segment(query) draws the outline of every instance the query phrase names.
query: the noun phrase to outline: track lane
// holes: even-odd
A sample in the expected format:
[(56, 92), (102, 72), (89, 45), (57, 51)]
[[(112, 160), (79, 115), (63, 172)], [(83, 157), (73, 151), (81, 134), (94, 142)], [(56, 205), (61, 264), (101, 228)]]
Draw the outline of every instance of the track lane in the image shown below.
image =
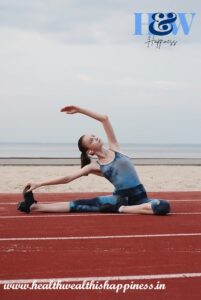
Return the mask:
[[(201, 212), (201, 200), (189, 201), (191, 200), (185, 201), (180, 200), (172, 201), (174, 200), (170, 201), (169, 201), (171, 205), (171, 212), (174, 213), (183, 213), (188, 212), (190, 213)], [(0, 202), (0, 216), (21, 216), (25, 215), (17, 210), (17, 201), (16, 203), (12, 203), (6, 204), (5, 201), (2, 205)], [(30, 215), (37, 215), (38, 213), (33, 213)], [(53, 203), (51, 202), (41, 202), (44, 203)], [(41, 214), (43, 214), (44, 213), (39, 213)]]
[(186, 237), (162, 237), (149, 238), (90, 240), (60, 240), (52, 241), (48, 240), (44, 241), (5, 241), (0, 244), (1, 258), (0, 279), (8, 279), (45, 278), (77, 277), (110, 276), (125, 275), (183, 273), (192, 273), (201, 272), (201, 258), (200, 254), (201, 244), (201, 238), (194, 236), (189, 236), (187, 240)]
[[(64, 193), (34, 193), (34, 197), (39, 201), (46, 201), (47, 199), (54, 202), (59, 201), (67, 201), (71, 199), (76, 199), (83, 198), (94, 197), (98, 195), (107, 195), (112, 193), (107, 192), (107, 193), (103, 192), (99, 192), (79, 193), (74, 193), (66, 191), (68, 192)], [(188, 199), (201, 200), (201, 191), (197, 191), (175, 192), (170, 192), (166, 191), (168, 192), (148, 192), (148, 196), (151, 198), (157, 198), (169, 200), (173, 199), (177, 200), (181, 199), (186, 200), (184, 199), (190, 200)], [(23, 198), (21, 194), (11, 193), (0, 193), (0, 202), (11, 201), (19, 201)]]
[(63, 218), (56, 217), (52, 218), (29, 218), (29, 216), (25, 217), (26, 218), (1, 219), (0, 226), (0, 237), (40, 237), (47, 236), (45, 237), (58, 236), (74, 236), (97, 235), (119, 235), (142, 234), (178, 233), (196, 233), (200, 232), (200, 225), (201, 215), (175, 215), (165, 216), (139, 215), (124, 215), (123, 217), (120, 215), (100, 215), (99, 217), (95, 216), (85, 217), (69, 217), (67, 216)]

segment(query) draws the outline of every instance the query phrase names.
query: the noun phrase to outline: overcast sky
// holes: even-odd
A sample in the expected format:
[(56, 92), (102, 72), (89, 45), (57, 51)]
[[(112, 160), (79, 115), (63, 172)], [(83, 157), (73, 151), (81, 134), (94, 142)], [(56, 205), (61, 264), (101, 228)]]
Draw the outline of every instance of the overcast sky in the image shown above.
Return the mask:
[[(86, 117), (78, 115), (66, 115), (59, 112), (61, 107), (72, 104), (95, 110), (109, 115), (120, 142), (149, 143), (201, 143), (201, 55), (201, 0), (188, 1), (184, 0), (170, 1), (148, 0), (100, 0), (0, 0), (0, 112), (0, 142), (75, 142), (82, 133), (95, 133), (104, 138), (104, 134), (99, 123)], [(145, 44), (146, 36), (134, 36), (134, 12), (159, 12), (196, 12), (189, 35), (185, 36), (180, 29), (178, 36), (169, 36), (165, 38), (179, 41), (174, 48), (163, 44), (160, 50), (155, 47), (147, 48)]]

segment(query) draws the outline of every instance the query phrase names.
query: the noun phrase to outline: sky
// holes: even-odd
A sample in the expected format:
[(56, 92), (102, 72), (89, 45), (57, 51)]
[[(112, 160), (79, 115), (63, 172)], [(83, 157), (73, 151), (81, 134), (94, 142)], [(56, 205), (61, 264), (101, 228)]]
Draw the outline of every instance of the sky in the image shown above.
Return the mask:
[[(100, 1), (92, 0), (0, 0), (0, 85), (0, 142), (75, 142), (83, 133), (94, 133), (106, 140), (101, 123), (82, 115), (67, 115), (59, 112), (61, 107), (68, 105), (75, 105), (97, 111), (109, 116), (119, 142), (165, 144), (170, 143), (201, 144), (200, 130), (201, 126), (201, 55), (201, 2), (197, 0), (188, 1), (184, 0), (172, 1), (146, 0), (104, 0)], [(148, 48), (146, 44), (147, 36), (134, 36), (134, 12), (177, 12), (196, 13), (189, 34), (185, 36), (180, 29), (178, 35), (165, 37), (177, 41), (176, 46), (162, 45), (159, 50), (154, 46)]]

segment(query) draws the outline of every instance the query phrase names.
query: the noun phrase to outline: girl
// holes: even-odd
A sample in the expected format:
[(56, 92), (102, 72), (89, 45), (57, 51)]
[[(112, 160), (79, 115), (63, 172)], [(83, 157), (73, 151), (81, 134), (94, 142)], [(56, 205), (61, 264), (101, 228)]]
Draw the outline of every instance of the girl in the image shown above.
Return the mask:
[[(141, 182), (131, 161), (127, 156), (120, 152), (120, 148), (108, 117), (92, 111), (75, 106), (66, 106), (60, 111), (69, 114), (81, 113), (101, 122), (107, 136), (109, 147), (108, 149), (105, 148), (101, 139), (93, 134), (86, 134), (80, 137), (78, 143), (78, 147), (81, 153), (81, 169), (70, 176), (48, 181), (37, 183), (32, 182), (27, 184), (24, 190), (24, 200), (18, 204), (18, 209), (23, 212), (29, 213), (30, 211), (37, 212), (104, 212), (125, 213), (144, 214), (165, 215), (170, 212), (170, 205), (167, 201), (155, 199), (149, 199), (144, 187)], [(49, 204), (39, 204), (34, 199), (32, 191), (42, 186), (62, 184), (66, 184), (78, 178), (90, 174), (94, 174), (99, 176), (103, 176), (107, 179), (114, 185), (115, 189), (112, 195), (104, 196), (100, 196), (90, 199), (82, 199), (68, 202), (64, 202)], [(98, 160), (92, 162), (89, 156), (96, 156)]]

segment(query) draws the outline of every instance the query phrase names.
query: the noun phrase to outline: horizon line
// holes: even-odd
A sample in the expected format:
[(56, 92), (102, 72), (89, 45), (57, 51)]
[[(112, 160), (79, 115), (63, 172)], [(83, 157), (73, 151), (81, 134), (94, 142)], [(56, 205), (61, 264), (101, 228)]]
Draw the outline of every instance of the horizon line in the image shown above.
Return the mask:
[[(192, 145), (201, 146), (201, 143), (193, 143), (183, 142), (179, 143), (171, 142), (161, 143), (163, 142), (150, 143), (140, 142), (136, 142), (120, 141), (119, 144), (124, 144), (141, 145)], [(44, 142), (36, 141), (32, 142), (28, 141), (22, 141), (14, 142), (10, 141), (4, 142), (5, 141), (1, 142), (0, 140), (0, 144), (50, 144), (54, 145), (59, 144), (73, 144), (77, 145), (77, 142), (71, 142), (73, 141), (65, 142)], [(107, 144), (107, 141), (103, 141), (103, 142)]]

